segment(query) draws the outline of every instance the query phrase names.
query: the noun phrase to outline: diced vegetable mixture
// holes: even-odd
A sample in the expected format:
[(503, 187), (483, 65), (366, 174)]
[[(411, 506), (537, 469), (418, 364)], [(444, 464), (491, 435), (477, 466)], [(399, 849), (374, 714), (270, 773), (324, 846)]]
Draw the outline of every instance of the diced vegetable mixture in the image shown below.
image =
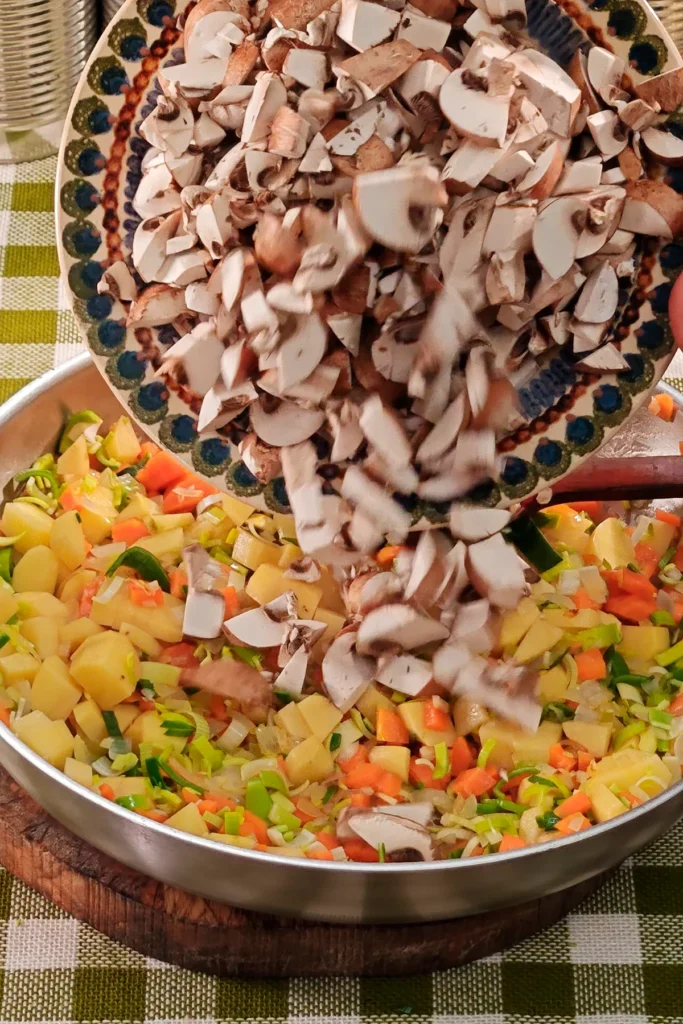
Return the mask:
[[(680, 519), (667, 512), (618, 516), (597, 503), (558, 505), (510, 525), (508, 538), (538, 571), (526, 597), (502, 615), (491, 663), (536, 667), (543, 720), (531, 733), (493, 716), (482, 704), (450, 693), (432, 680), (429, 636), (399, 666), (352, 655), (354, 693), (348, 698), (349, 675), (338, 677), (359, 605), (358, 578), (338, 576), (304, 556), (297, 544), (292, 517), (258, 513), (245, 503), (214, 489), (150, 443), (140, 443), (128, 419), (122, 416), (105, 435), (98, 415), (86, 410), (69, 418), (56, 455), (46, 454), (17, 478), (17, 497), (3, 507), (0, 544), (0, 718), (27, 746), (80, 784), (130, 811), (180, 830), (226, 844), (315, 860), (378, 862), (462, 858), (508, 851), (581, 832), (641, 804), (679, 780), (683, 755), (683, 554)], [(362, 575), (379, 603), (400, 588), (408, 547), (383, 548)]]

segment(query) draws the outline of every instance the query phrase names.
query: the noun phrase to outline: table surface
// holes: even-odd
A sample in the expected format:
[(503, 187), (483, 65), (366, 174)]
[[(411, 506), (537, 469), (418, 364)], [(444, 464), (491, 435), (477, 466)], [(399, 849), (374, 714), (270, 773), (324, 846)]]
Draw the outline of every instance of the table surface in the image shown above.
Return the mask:
[[(307, 1024), (394, 1020), (472, 1024), (681, 1024), (683, 1015), (683, 824), (623, 867), (600, 893), (555, 927), (501, 955), (456, 970), (400, 979), (295, 979), (273, 982), (218, 979), (177, 969), (124, 948), (58, 910), (0, 868), (0, 1024), (23, 1022), (114, 1024), (221, 1024), (225, 1022), (293, 1022)], [(52, 159), (25, 165), (0, 167), (0, 403), (29, 381), (79, 352), (82, 347), (59, 277), (53, 230), (53, 188), (56, 160)], [(683, 434), (683, 421), (665, 426), (642, 412), (610, 446), (611, 455), (675, 454)], [(683, 390), (683, 357), (678, 356), (667, 377)]]

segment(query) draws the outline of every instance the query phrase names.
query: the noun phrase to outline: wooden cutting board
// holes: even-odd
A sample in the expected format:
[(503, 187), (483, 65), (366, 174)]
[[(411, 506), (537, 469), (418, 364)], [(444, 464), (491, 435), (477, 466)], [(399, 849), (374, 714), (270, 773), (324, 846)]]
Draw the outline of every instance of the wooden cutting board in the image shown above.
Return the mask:
[(109, 936), (143, 953), (189, 969), (227, 976), (268, 977), (345, 974), (371, 976), (426, 972), (457, 966), (498, 952), (555, 923), (605, 882), (604, 874), (575, 887), (525, 905), (448, 922), (387, 926), (322, 924), (248, 912), (186, 893), (140, 874), (107, 857), (63, 828), (19, 788), (4, 770), (0, 768), (0, 862), (17, 877), (74, 916)]

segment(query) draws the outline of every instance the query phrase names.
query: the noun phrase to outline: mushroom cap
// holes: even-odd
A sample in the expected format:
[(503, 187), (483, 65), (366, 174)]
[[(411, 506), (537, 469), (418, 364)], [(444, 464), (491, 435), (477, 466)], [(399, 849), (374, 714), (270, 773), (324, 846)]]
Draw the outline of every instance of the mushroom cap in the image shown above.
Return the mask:
[(286, 636), (290, 620), (288, 615), (286, 599), (294, 596), (291, 591), (277, 600), (261, 607), (248, 610), (230, 618), (224, 624), (225, 631), (239, 643), (251, 647), (264, 648), (280, 646)]
[(509, 522), (512, 514), (506, 509), (489, 509), (457, 503), (451, 504), (449, 524), (451, 532), (456, 539), (472, 542), (483, 540), (501, 531)]
[(521, 561), (514, 548), (505, 542), (502, 534), (498, 533), (491, 537), (471, 545), (467, 552), (467, 563), (470, 580), (482, 596), (487, 597), (491, 604), (503, 608), (514, 608), (526, 591), (526, 586)]
[(425, 827), (389, 812), (382, 814), (373, 809), (364, 809), (363, 811), (348, 818), (348, 826), (362, 839), (376, 849), (383, 845), (388, 858), (403, 851), (413, 851), (415, 856), (405, 856), (406, 860), (434, 861), (434, 851), (431, 836)]
[(377, 681), (391, 689), (410, 696), (416, 696), (425, 688), (432, 678), (432, 670), (431, 663), (411, 655), (396, 655), (383, 659), (381, 665), (376, 674)]
[(362, 621), (358, 629), (357, 647), (360, 654), (377, 654), (417, 648), (445, 639), (448, 635), (448, 629), (436, 620), (419, 612), (406, 603), (392, 603), (383, 605), (369, 612)]
[(329, 697), (336, 707), (344, 713), (354, 705), (373, 679), (376, 665), (372, 659), (360, 656), (355, 649), (357, 630), (344, 630), (335, 638), (324, 656), (321, 667), (324, 686)]
[(320, 410), (303, 408), (291, 401), (282, 400), (274, 411), (268, 413), (261, 398), (252, 404), (250, 411), (252, 427), (261, 440), (276, 447), (283, 447), (297, 444), (308, 439), (321, 427), (325, 419), (325, 413)]
[(447, 201), (447, 194), (438, 181), (438, 173), (432, 168), (417, 163), (359, 175), (353, 181), (353, 198), (359, 218), (363, 227), (372, 238), (397, 252), (418, 253), (433, 237), (443, 218), (442, 210)]

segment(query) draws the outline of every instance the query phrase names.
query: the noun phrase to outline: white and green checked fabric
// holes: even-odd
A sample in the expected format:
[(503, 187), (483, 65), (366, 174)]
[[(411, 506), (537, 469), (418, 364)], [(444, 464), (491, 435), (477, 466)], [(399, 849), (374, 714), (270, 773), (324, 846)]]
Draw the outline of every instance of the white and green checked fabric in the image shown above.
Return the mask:
[[(405, 1020), (433, 1024), (683, 1024), (683, 824), (623, 868), (603, 890), (560, 924), (505, 953), (463, 968), (431, 975), (393, 979), (295, 979), (271, 982), (218, 979), (173, 968), (122, 947), (65, 914), (0, 869), (0, 1024), (226, 1024), (234, 1022), (263, 1022), (267, 1024), (390, 1024)], [(0, 402), (30, 380), (76, 354), (82, 346), (59, 281), (53, 231), (53, 189), (55, 158), (16, 167), (0, 167)]]

